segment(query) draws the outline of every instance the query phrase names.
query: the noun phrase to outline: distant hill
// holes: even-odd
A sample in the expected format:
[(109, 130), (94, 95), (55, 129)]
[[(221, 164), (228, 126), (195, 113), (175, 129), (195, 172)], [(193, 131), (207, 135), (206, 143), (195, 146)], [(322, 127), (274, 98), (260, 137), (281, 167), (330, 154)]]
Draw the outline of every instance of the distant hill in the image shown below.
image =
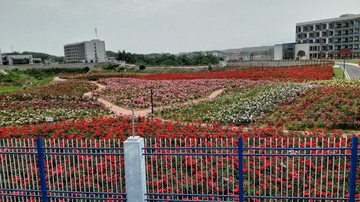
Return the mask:
[(256, 47), (246, 47), (242, 48), (232, 49), (221, 50), (221, 52), (228, 53), (247, 53), (254, 52), (267, 51), (271, 50), (271, 52), (274, 48), (274, 46), (260, 46)]

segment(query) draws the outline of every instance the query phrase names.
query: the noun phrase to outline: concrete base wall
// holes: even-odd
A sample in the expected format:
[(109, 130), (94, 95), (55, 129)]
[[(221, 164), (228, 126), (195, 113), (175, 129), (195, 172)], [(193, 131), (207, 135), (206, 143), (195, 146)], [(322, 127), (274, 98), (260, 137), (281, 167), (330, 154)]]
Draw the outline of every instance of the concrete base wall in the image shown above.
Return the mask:
[(273, 60), (271, 61), (239, 61), (229, 62), (228, 61), (227, 66), (234, 67), (245, 67), (258, 66), (263, 67), (261, 66), (268, 67), (279, 67), (290, 66), (309, 65), (315, 65), (324, 64), (325, 62), (326, 61), (314, 60)]
[(22, 70), (34, 68), (83, 68), (87, 66), (91, 69), (93, 69), (96, 64), (94, 63), (73, 63), (69, 64), (41, 64), (23, 65), (2, 65), (1, 64), (0, 69), (7, 70), (17, 69)]

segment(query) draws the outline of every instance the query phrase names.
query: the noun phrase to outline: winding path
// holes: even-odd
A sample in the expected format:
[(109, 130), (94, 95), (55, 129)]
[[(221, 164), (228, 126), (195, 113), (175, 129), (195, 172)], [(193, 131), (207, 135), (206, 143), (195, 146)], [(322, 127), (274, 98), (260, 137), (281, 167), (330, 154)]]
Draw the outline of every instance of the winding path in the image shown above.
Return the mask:
[[(105, 107), (109, 108), (114, 114), (118, 115), (122, 114), (123, 115), (132, 115), (132, 111), (128, 109), (123, 108), (113, 104), (101, 98), (97, 98), (97, 100), (101, 103), (105, 105)], [(224, 89), (219, 89), (210, 94), (208, 97), (197, 99), (183, 103), (182, 104), (182, 105), (186, 105), (199, 103), (199, 102), (213, 99), (223, 92), (224, 92)], [(135, 117), (136, 116), (147, 116), (147, 114), (151, 113), (151, 108), (147, 108), (149, 109), (138, 110), (134, 110)], [(106, 86), (99, 84), (95, 82), (91, 82), (95, 84), (101, 89), (105, 88)], [(154, 110), (159, 109), (171, 108), (171, 106), (166, 106), (164, 107), (158, 107), (154, 108)], [(92, 92), (87, 92), (89, 93), (85, 93), (84, 96), (92, 96)]]
[[(101, 98), (97, 98), (98, 101), (103, 104), (108, 108), (115, 114), (113, 115), (132, 115), (132, 111), (115, 105)], [(220, 89), (216, 91), (215, 91), (208, 96), (208, 97), (197, 99), (183, 103), (181, 104), (186, 105), (194, 103), (199, 103), (199, 102), (213, 99), (219, 95), (219, 94), (223, 93), (225, 89)], [(135, 117), (136, 116), (147, 116), (151, 111), (151, 109), (145, 109), (143, 110), (134, 110)], [(236, 129), (241, 131), (246, 132), (250, 129), (246, 127), (231, 127), (232, 129)], [(93, 83), (95, 84), (101, 89), (105, 88), (106, 86), (99, 84), (94, 81)], [(63, 79), (56, 77), (55, 76), (54, 81), (64, 81), (67, 79)], [(168, 120), (157, 118), (158, 119), (165, 122), (174, 122), (176, 121), (170, 120)], [(88, 92), (83, 95), (88, 97), (92, 96), (92, 92)], [(295, 131), (305, 135), (309, 133), (310, 132), (299, 131)], [(342, 137), (346, 138), (350, 135), (351, 137), (351, 134), (347, 134), (343, 133)], [(283, 129), (284, 134), (289, 133), (292, 131), (284, 130)], [(207, 126), (206, 124), (200, 124), (200, 126), (204, 127), (208, 127)], [(167, 107), (163, 107), (161, 108), (169, 108), (172, 106), (165, 106)], [(229, 129), (227, 126), (223, 126), (224, 130), (225, 128)], [(157, 107), (153, 109), (160, 109), (161, 107)], [(187, 122), (183, 122), (184, 125)]]

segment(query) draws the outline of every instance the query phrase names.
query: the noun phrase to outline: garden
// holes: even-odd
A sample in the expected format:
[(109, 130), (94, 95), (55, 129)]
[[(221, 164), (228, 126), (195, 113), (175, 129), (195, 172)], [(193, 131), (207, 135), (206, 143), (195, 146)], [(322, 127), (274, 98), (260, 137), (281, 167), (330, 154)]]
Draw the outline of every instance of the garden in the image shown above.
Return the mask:
[[(26, 146), (36, 137), (43, 137), (48, 145), (55, 147), (72, 147), (74, 141), (83, 146), (96, 147), (121, 147), (123, 141), (133, 134), (133, 126), (136, 135), (146, 138), (146, 146), (154, 147), (237, 147), (237, 138), (242, 138), (247, 149), (244, 154), (280, 154), (301, 152), (292, 150), (276, 151), (250, 149), (263, 147), (280, 148), (288, 148), (351, 147), (351, 141), (343, 136), (358, 135), (360, 118), (359, 108), (360, 80), (333, 80), (333, 68), (328, 66), (304, 66), (302, 67), (274, 68), (253, 67), (245, 70), (233, 70), (187, 73), (166, 73), (146, 75), (124, 74), (99, 74), (63, 75), (68, 81), (60, 82), (53, 82), (37, 87), (0, 94), (0, 137), (4, 140), (1, 145)], [(313, 157), (249, 156), (244, 158), (244, 195), (261, 196), (340, 197), (345, 196), (349, 188), (349, 158), (329, 157), (319, 158)], [(146, 166), (148, 178), (148, 193), (190, 194), (195, 192), (199, 194), (238, 195), (237, 175), (232, 174), (238, 170), (237, 158), (229, 156), (215, 157), (205, 157), (200, 154), (212, 152), (208, 150), (189, 150), (199, 156), (188, 155), (177, 157), (166, 154), (184, 152), (184, 150), (156, 149), (154, 153), (163, 153), (162, 156), (146, 157)], [(99, 157), (89, 155), (59, 156), (55, 155), (45, 160), (51, 188), (81, 191), (94, 191), (112, 192), (111, 186), (124, 186), (122, 165), (123, 158)], [(147, 116), (135, 116), (133, 125), (131, 116), (115, 115), (95, 98), (101, 98), (123, 108), (133, 105), (136, 110), (147, 109), (151, 106), (151, 90), (153, 94), (154, 113)], [(345, 154), (349, 150), (308, 150), (302, 154)], [(182, 196), (181, 200), (225, 200), (220, 197), (188, 197)], [(206, 98), (216, 90), (224, 90), (217, 97), (199, 102), (194, 102), (201, 98)], [(35, 177), (19, 176), (18, 182), (28, 181)], [(12, 162), (6, 156), (0, 154), (2, 163)], [(105, 87), (100, 89), (90, 80), (94, 80)], [(33, 168), (33, 162), (25, 162), (28, 167)], [(83, 96), (88, 92), (92, 92), (92, 97)], [(47, 117), (53, 117), (53, 122), (46, 121)], [(6, 179), (2, 183), (10, 183), (12, 179)], [(23, 140), (15, 143), (12, 138)], [(88, 163), (95, 163), (95, 168)], [(0, 173), (6, 170), (0, 168)]]

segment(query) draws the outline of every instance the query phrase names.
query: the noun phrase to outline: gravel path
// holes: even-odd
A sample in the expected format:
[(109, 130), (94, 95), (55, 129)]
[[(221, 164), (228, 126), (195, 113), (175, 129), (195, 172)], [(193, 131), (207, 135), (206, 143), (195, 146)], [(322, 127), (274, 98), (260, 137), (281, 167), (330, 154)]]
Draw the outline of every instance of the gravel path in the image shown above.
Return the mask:
[(63, 79), (58, 77), (54, 77), (53, 80), (54, 81), (66, 81), (66, 79)]

